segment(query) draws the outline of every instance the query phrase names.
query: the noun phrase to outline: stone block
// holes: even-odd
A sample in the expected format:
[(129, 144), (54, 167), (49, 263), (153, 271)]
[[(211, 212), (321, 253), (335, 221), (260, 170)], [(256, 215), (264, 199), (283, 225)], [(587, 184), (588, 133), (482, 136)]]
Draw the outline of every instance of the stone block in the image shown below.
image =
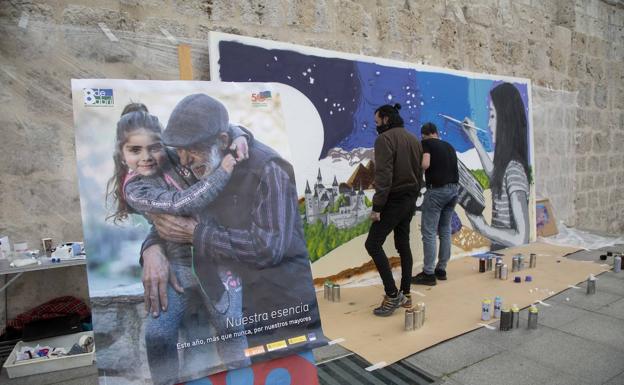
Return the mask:
[(496, 22), (496, 13), (495, 9), (490, 6), (480, 5), (473, 5), (467, 6), (464, 9), (465, 18), (468, 23), (480, 25), (486, 27), (490, 27), (492, 23)]
[(128, 12), (119, 10), (105, 8), (89, 7), (78, 5), (69, 5), (62, 11), (62, 20), (63, 24), (75, 25), (93, 27), (97, 28), (98, 23), (105, 23), (111, 30), (132, 31), (136, 31), (137, 19), (131, 17)]
[(593, 91), (592, 83), (589, 81), (579, 81), (578, 84), (579, 93), (578, 96), (578, 102), (579, 106), (583, 107), (587, 107), (593, 105), (592, 97)]
[(602, 83), (595, 83), (594, 97), (594, 101), (595, 105), (599, 108), (604, 109), (607, 107), (608, 101), (608, 89), (606, 84)]
[(594, 188), (594, 179), (593, 175), (589, 174), (587, 174), (582, 177), (582, 189), (585, 191), (593, 190)]
[(604, 67), (602, 58), (588, 57), (586, 63), (585, 70), (588, 76), (596, 82), (602, 81), (604, 78)]
[[(288, 1), (288, 7), (286, 13), (286, 24), (305, 31), (310, 31), (318, 33), (323, 32), (329, 32), (332, 27), (333, 21), (331, 15), (333, 13), (340, 17), (341, 12), (336, 9), (334, 4), (328, 4), (326, 0), (321, 0), (314, 2), (314, 6), (310, 6), (309, 2), (305, 0)], [(343, 19), (337, 19), (335, 23), (339, 24), (343, 23)], [(337, 7), (342, 8), (342, 3)]]
[[(366, 38), (371, 37), (374, 23), (372, 16), (363, 5), (353, 1), (347, 0), (341, 0), (338, 4), (337, 9), (336, 18), (338, 32), (347, 38), (350, 37)], [(396, 27), (386, 20), (384, 24), (378, 26), (380, 35), (392, 35), (391, 30)]]
[(577, 210), (587, 209), (588, 205), (588, 198), (587, 193), (583, 192), (579, 192), (581, 193), (577, 193), (577, 195), (574, 201)]
[(554, 49), (549, 50), (550, 66), (555, 70), (562, 73), (567, 73), (567, 68), (568, 54), (565, 52), (557, 48), (552, 48)]
[[(593, 134), (592, 141), (592, 151), (595, 153), (603, 154), (609, 151), (610, 144), (609, 141), (609, 136), (603, 133), (598, 132)], [(601, 164), (601, 169), (604, 169), (604, 165)]]

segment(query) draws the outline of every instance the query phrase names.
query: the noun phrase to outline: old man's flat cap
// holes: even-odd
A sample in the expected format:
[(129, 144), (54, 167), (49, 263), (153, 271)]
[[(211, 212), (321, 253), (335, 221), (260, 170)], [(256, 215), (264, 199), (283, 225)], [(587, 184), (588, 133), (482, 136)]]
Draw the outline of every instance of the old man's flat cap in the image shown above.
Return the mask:
[(205, 94), (192, 94), (181, 100), (176, 106), (169, 119), (166, 129), (163, 134), (162, 139), (167, 146), (184, 148), (203, 143), (210, 143), (218, 133), (226, 131), (229, 124), (229, 116), (226, 108), (221, 102)]

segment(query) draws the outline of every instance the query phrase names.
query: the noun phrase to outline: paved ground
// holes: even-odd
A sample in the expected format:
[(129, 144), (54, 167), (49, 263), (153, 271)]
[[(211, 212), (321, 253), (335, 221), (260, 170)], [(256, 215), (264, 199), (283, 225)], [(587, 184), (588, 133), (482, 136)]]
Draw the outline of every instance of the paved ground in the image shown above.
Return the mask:
[[(624, 271), (619, 273), (608, 272), (598, 276), (596, 295), (586, 295), (585, 284), (579, 285), (581, 289), (569, 289), (546, 300), (549, 307), (539, 305), (539, 325), (537, 330), (526, 330), (527, 310), (521, 311), (521, 328), (506, 332), (482, 328), (447, 341), (408, 357), (404, 361), (440, 378), (438, 383), (448, 385), (492, 384), (521, 385), (543, 384), (547, 385), (564, 384), (624, 384)], [(323, 361), (351, 353), (339, 347), (331, 346), (314, 352), (318, 360)], [(601, 251), (578, 252), (569, 258), (599, 261), (599, 255), (609, 251), (624, 252), (624, 244)]]

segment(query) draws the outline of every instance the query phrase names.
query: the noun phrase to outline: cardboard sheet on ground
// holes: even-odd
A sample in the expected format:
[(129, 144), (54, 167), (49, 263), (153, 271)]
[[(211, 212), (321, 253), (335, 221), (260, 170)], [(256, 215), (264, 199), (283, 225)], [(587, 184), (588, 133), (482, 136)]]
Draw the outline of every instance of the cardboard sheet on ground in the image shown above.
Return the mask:
[[(595, 275), (607, 270), (606, 266), (591, 262), (575, 261), (562, 257), (580, 249), (537, 243), (498, 251), (505, 254), (504, 260), (510, 267), (512, 255), (522, 252), (527, 258), (530, 253), (537, 253), (537, 267), (510, 274), (507, 281), (495, 279), (493, 271), (478, 273), (478, 258), (467, 257), (451, 261), (448, 267), (449, 281), (439, 281), (434, 287), (412, 285), (412, 297), (414, 302), (425, 302), (427, 309), (425, 325), (419, 330), (404, 332), (404, 313), (402, 309), (387, 318), (373, 316), (372, 311), (381, 301), (384, 289), (380, 286), (345, 288), (341, 290), (341, 302), (336, 303), (323, 300), (322, 293), (317, 293), (325, 334), (329, 339), (345, 338), (341, 345), (361, 356), (373, 364), (383, 362), (390, 364), (436, 344), (480, 327), (481, 319), (481, 301), (486, 298), (492, 299), (497, 295), (503, 298), (504, 305), (517, 304), (521, 309), (539, 300), (543, 300), (584, 280), (591, 274)], [(515, 275), (521, 275), (524, 281), (519, 284), (512, 281)], [(532, 275), (533, 282), (524, 282), (525, 275)], [(417, 295), (413, 291), (418, 291), (426, 296)], [(494, 318), (489, 323), (498, 321)]]

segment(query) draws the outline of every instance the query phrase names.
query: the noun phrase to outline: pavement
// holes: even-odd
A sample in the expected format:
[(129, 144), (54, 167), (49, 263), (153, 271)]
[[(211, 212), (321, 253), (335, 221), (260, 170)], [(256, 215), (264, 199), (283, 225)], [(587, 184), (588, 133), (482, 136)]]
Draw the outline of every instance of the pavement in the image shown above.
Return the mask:
[[(408, 364), (432, 376), (432, 380), (426, 383), (453, 385), (519, 384), (523, 385), (540, 384), (550, 385), (569, 384), (602, 384), (609, 385), (624, 384), (624, 271), (617, 273), (611, 271), (598, 275), (595, 295), (587, 295), (585, 283), (579, 284), (577, 288), (570, 288), (544, 301), (549, 306), (539, 305), (538, 328), (534, 330), (527, 330), (527, 309), (521, 311), (521, 328), (506, 332), (498, 331), (498, 324), (492, 324), (497, 330), (481, 328), (441, 343), (402, 360), (399, 364)], [(318, 363), (343, 360), (353, 353), (337, 345), (332, 345), (314, 351)], [(595, 261), (600, 264), (599, 256), (607, 251), (624, 252), (624, 244), (595, 251), (583, 251), (567, 256), (574, 259)], [(334, 378), (334, 382), (348, 384), (357, 383)], [(418, 378), (413, 384), (425, 383)], [(611, 258), (606, 263), (613, 263)]]

